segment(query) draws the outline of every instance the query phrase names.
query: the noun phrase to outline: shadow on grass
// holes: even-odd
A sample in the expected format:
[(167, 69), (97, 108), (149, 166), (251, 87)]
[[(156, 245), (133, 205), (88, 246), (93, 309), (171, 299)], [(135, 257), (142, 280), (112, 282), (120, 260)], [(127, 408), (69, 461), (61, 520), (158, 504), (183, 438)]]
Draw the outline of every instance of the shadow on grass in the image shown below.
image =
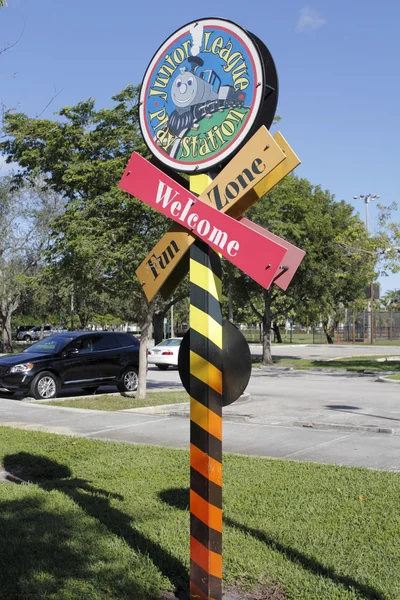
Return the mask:
[[(125, 566), (109, 559), (108, 552), (103, 542), (99, 544), (101, 533), (94, 523), (88, 523), (85, 517), (73, 510), (58, 510), (59, 508), (42, 496), (34, 495), (21, 499), (0, 502), (0, 554), (1, 558), (0, 581), (0, 598), (5, 600), (73, 598), (88, 598), (99, 599), (105, 597), (152, 599), (154, 597), (131, 577), (127, 576)], [(85, 536), (84, 546), (78, 542)], [(110, 589), (115, 593), (108, 596)]]
[[(225, 524), (255, 538), (268, 546), (275, 551), (279, 552), (291, 561), (300, 565), (312, 573), (329, 579), (347, 588), (352, 588), (366, 600), (385, 600), (385, 596), (380, 592), (369, 586), (358, 582), (350, 577), (337, 574), (332, 567), (326, 567), (321, 563), (301, 552), (295, 549), (280, 543), (280, 542), (257, 529), (249, 527), (225, 516), (223, 520)], [(160, 493), (161, 500), (173, 507), (182, 510), (189, 510), (189, 489), (181, 488), (173, 488)]]
[[(133, 550), (150, 559), (163, 575), (169, 579), (177, 591), (188, 589), (189, 576), (186, 567), (175, 557), (157, 543), (148, 538), (135, 528), (131, 517), (110, 504), (110, 499), (124, 499), (119, 495), (93, 486), (86, 480), (72, 478), (72, 474), (69, 468), (45, 457), (22, 452), (6, 456), (3, 461), (4, 468), (14, 477), (22, 481), (34, 483), (47, 492), (56, 491), (63, 493), (75, 502), (82, 510), (105, 526), (110, 532), (124, 540)], [(51, 516), (37, 507), (35, 519), (31, 519), (37, 534), (31, 536), (29, 559), (32, 563), (30, 569), (26, 570), (25, 566), (16, 560), (10, 576), (14, 580), (14, 589), (18, 589), (19, 579), (27, 579), (29, 572), (34, 572), (34, 567), (43, 564), (46, 570), (51, 571), (61, 569), (62, 577), (66, 579), (70, 576), (70, 571), (76, 561), (81, 563), (80, 569), (85, 569), (86, 557), (75, 557), (77, 561), (62, 556), (69, 551), (65, 547), (66, 540), (63, 532), (68, 529), (69, 520), (63, 518), (62, 514), (54, 515), (54, 523)], [(11, 539), (19, 545), (24, 546), (24, 525), (26, 518), (20, 515), (18, 510), (13, 509), (15, 517), (11, 519), (14, 536), (10, 530)], [(150, 595), (136, 584), (136, 591), (130, 580), (127, 584), (129, 591), (126, 596), (119, 593), (118, 586), (113, 590), (113, 596), (152, 600), (157, 597), (154, 591)], [(53, 532), (54, 525), (54, 536), (50, 534), (50, 542), (41, 549), (42, 539), (49, 537), (49, 531)], [(2, 591), (2, 578), (0, 574), (0, 599)], [(121, 581), (127, 581), (122, 572), (120, 576)], [(19, 596), (8, 595), (7, 600)], [(36, 597), (40, 598), (45, 595), (38, 593)], [(4, 541), (2, 523), (0, 529)], [(14, 507), (16, 501), (8, 503)], [(3, 548), (2, 556), (8, 551)], [(87, 578), (94, 577), (88, 573)], [(103, 558), (107, 565), (107, 557)]]

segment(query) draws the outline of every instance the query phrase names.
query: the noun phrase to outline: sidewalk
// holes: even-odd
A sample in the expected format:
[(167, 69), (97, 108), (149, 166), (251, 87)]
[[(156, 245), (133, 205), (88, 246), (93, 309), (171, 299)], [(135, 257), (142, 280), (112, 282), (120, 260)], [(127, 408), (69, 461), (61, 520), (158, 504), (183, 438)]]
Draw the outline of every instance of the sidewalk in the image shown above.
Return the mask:
[[(235, 422), (224, 419), (224, 430), (223, 437), (224, 451), (239, 454), (354, 466), (358, 466), (396, 471), (400, 471), (400, 436), (376, 434), (364, 431), (339, 431), (245, 422)], [(189, 420), (178, 416), (152, 415), (129, 411), (109, 412), (51, 406), (0, 399), (0, 425), (81, 437), (131, 443), (146, 444), (189, 449)]]

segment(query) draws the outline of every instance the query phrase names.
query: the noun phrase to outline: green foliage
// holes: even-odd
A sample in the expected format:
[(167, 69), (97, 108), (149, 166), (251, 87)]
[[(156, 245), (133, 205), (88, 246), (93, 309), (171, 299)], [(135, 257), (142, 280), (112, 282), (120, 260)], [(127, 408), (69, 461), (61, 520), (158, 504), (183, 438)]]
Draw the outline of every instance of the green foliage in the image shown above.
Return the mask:
[(94, 98), (79, 103), (75, 106), (62, 108), (58, 114), (62, 118), (58, 121), (30, 118), (26, 114), (9, 112), (5, 115), (4, 130), (8, 137), (1, 147), (8, 156), (8, 161), (17, 160), (23, 169), (20, 179), (38, 172), (46, 174), (54, 189), (65, 194), (68, 200), (79, 199), (93, 200), (108, 192), (117, 185), (126, 165), (127, 159), (134, 150), (146, 154), (146, 148), (139, 133), (137, 96), (139, 89), (129, 85), (126, 89), (112, 98), (115, 103), (114, 108), (96, 110)]
[(89, 99), (71, 107), (65, 107), (58, 114), (61, 120), (32, 119), (21, 113), (6, 113), (4, 129), (8, 137), (1, 147), (10, 160), (18, 161), (23, 171), (14, 179), (18, 182), (43, 172), (53, 187), (64, 195), (68, 201), (65, 212), (54, 225), (51, 248), (48, 255), (51, 278), (56, 281), (59, 289), (64, 288), (66, 298), (73, 295), (76, 312), (85, 324), (95, 313), (110, 312), (122, 319), (137, 320), (148, 308), (134, 271), (169, 225), (166, 219), (139, 201), (119, 189), (118, 184), (133, 150), (148, 157), (148, 152), (140, 134), (138, 122), (138, 87), (130, 86), (113, 97), (114, 105), (111, 109), (96, 109), (94, 99)]
[(42, 180), (36, 178), (31, 184), (27, 184), (17, 189), (13, 188), (11, 176), (0, 178), (0, 324), (2, 332), (2, 346), (5, 351), (12, 351), (11, 338), (11, 318), (20, 305), (22, 299), (31, 293), (37, 282), (45, 252), (49, 243), (49, 235), (52, 222), (62, 209), (62, 202), (58, 194), (54, 193)]
[[(304, 179), (288, 176), (248, 211), (248, 218), (304, 250), (306, 254), (287, 291), (283, 292), (276, 285), (266, 291), (242, 274), (228, 267), (228, 277), (234, 285), (235, 305), (238, 309), (239, 318), (235, 315), (235, 321), (246, 316), (250, 322), (255, 319), (262, 321), (266, 330), (264, 338), (264, 362), (271, 362), (269, 331), (272, 320), (281, 325), (286, 317), (295, 317), (299, 321), (310, 325), (335, 314), (340, 305), (346, 305), (361, 296), (373, 273), (377, 243), (375, 239), (369, 238), (361, 220), (353, 214), (353, 207), (343, 201), (337, 202), (330, 193)], [(252, 319), (249, 310), (255, 315)]]
[(389, 273), (396, 273), (400, 271), (400, 222), (394, 221), (392, 216), (394, 212), (398, 210), (398, 204), (394, 202), (388, 206), (377, 205), (378, 209), (378, 234), (380, 241), (378, 269), (381, 275), (386, 275)]
[(381, 302), (386, 309), (392, 311), (400, 311), (400, 290), (390, 290), (385, 293), (385, 295), (381, 298)]

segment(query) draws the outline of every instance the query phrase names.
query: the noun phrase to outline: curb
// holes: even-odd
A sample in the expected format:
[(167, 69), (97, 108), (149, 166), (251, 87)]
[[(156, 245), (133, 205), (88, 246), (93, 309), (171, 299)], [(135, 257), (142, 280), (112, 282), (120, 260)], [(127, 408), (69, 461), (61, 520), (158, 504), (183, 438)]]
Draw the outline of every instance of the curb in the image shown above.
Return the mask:
[(383, 377), (378, 377), (377, 381), (383, 383), (396, 384), (400, 384), (400, 380), (394, 380), (381, 376)]
[(303, 428), (318, 429), (328, 429), (344, 431), (357, 432), (370, 432), (374, 433), (396, 435), (400, 435), (400, 429), (389, 428), (376, 426), (370, 426), (344, 425), (332, 423), (304, 422), (294, 422), (292, 426), (297, 427)]
[[(329, 367), (313, 367), (306, 369), (297, 369), (291, 366), (289, 367), (269, 366), (266, 365), (258, 367), (259, 370), (274, 372), (297, 372), (319, 374), (327, 374), (346, 377), (355, 377), (376, 376), (381, 374), (383, 370), (373, 370), (355, 371), (344, 369), (337, 369)], [(385, 371), (386, 374), (391, 375), (397, 374), (399, 371)]]
[[(101, 392), (101, 393), (85, 395), (65, 396), (58, 396), (55, 398), (41, 400), (37, 400), (31, 397), (23, 397), (17, 400), (24, 403), (45, 404), (54, 401), (54, 400), (62, 402), (62, 401), (75, 400), (85, 399), (87, 398), (92, 399), (98, 396), (104, 395), (111, 396), (120, 396), (129, 398), (130, 397), (135, 398), (135, 392), (126, 392), (122, 395), (121, 392), (105, 392)], [(147, 389), (148, 392), (163, 392), (184, 391), (184, 389), (179, 389), (168, 387), (164, 387), (166, 388)]]
[[(172, 416), (179, 416), (190, 417), (190, 403), (175, 403), (173, 404), (169, 404), (135, 408), (129, 409), (124, 409), (114, 412), (123, 413), (131, 413), (154, 414), (164, 414)], [(243, 403), (249, 401), (251, 397), (250, 393), (244, 392), (235, 402), (235, 404)], [(234, 420), (243, 420), (244, 416), (248, 421), (251, 415), (236, 415), (240, 418)], [(235, 415), (224, 415), (225, 419), (231, 416), (237, 417)]]
[[(290, 367), (260, 366), (259, 369), (265, 371), (270, 371), (271, 373), (278, 372), (284, 372), (309, 373), (325, 375), (327, 374), (336, 376), (349, 377), (362, 377), (374, 375), (379, 375), (383, 371), (377, 371), (367, 370), (358, 372), (356, 371), (351, 371), (344, 369), (336, 369), (328, 367), (313, 368), (303, 369), (297, 369), (294, 367)], [(394, 371), (393, 374), (397, 374)]]

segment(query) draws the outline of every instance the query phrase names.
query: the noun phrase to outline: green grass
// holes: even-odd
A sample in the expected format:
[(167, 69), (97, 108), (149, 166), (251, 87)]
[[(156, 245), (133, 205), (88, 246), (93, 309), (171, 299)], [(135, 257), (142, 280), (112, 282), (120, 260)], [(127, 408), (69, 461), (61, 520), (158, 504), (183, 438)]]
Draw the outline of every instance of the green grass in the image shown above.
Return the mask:
[(82, 398), (62, 400), (57, 400), (45, 403), (48, 404), (58, 406), (98, 410), (113, 411), (134, 408), (189, 402), (189, 395), (185, 392), (176, 392), (147, 392), (145, 400), (139, 400), (134, 397), (115, 396), (108, 394)]
[[(2, 427), (0, 431), (0, 462), (11, 472), (33, 482), (29, 485), (0, 484), (0, 598), (7, 600), (129, 600), (156, 600), (161, 590), (170, 590), (187, 585), (189, 561), (189, 519), (188, 504), (189, 460), (187, 451), (88, 440)], [(398, 569), (400, 562), (399, 510), (400, 474), (358, 469), (227, 455), (224, 459), (224, 580), (226, 585), (239, 584), (243, 590), (280, 584), (286, 600), (398, 600), (400, 596)]]
[(400, 374), (396, 374), (398, 375), (392, 375), (388, 376), (388, 378), (394, 380), (399, 380), (400, 382)]
[[(289, 366), (301, 370), (307, 370), (312, 368), (335, 369), (343, 369), (347, 371), (362, 372), (366, 370), (379, 371), (400, 371), (400, 361), (377, 362), (376, 358), (384, 358), (381, 356), (367, 358), (361, 357), (349, 357), (332, 361), (328, 361), (279, 357), (275, 358), (273, 362), (277, 366)], [(261, 357), (255, 357), (255, 363), (261, 363)]]

